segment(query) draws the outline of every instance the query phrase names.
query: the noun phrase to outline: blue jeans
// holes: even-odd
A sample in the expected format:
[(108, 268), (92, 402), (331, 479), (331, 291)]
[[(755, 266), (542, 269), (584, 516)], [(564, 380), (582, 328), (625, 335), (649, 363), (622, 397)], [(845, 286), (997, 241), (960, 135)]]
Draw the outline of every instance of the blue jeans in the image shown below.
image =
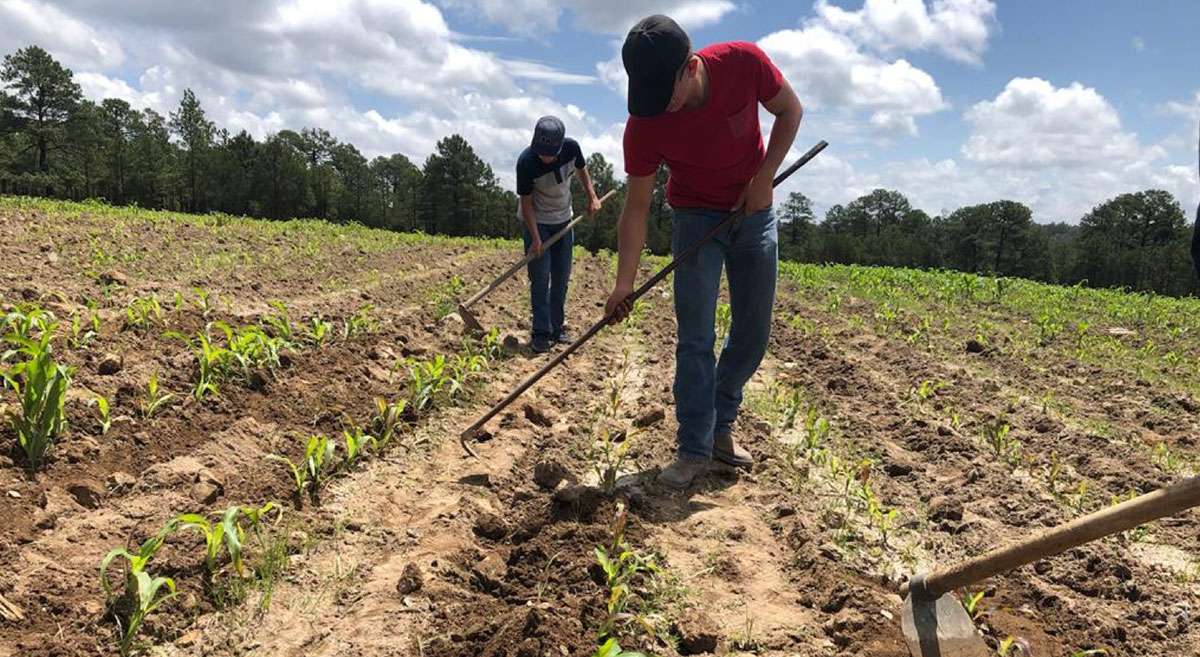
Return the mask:
[[(743, 387), (756, 370), (766, 352), (770, 331), (778, 268), (777, 223), (771, 206), (724, 229), (674, 270), (674, 293), (678, 335), (674, 389), (678, 430), (678, 456), (683, 459), (708, 460), (712, 455), (714, 433), (729, 434), (742, 400)], [(674, 209), (673, 251), (677, 256), (727, 216), (728, 212), (704, 209)], [(718, 361), (714, 355), (716, 306), (722, 269), (727, 271), (732, 321)]]
[[(544, 249), (541, 257), (530, 262), (527, 266), (530, 283), (530, 292), (532, 315), (532, 338), (556, 338), (561, 333), (565, 319), (564, 309), (572, 263), (573, 247), (573, 230), (548, 249)], [(555, 225), (537, 224), (540, 237), (543, 243), (567, 225), (563, 223)], [(522, 234), (526, 251), (531, 247), (531, 238), (527, 229), (523, 227)]]

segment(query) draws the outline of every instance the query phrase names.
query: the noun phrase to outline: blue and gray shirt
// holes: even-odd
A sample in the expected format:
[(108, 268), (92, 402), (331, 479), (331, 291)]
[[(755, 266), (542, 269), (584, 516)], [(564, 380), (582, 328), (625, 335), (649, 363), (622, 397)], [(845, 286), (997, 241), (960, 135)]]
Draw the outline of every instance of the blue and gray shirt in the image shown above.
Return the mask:
[[(522, 196), (532, 196), (534, 220), (539, 224), (556, 225), (570, 220), (572, 213), (572, 202), (570, 190), (570, 179), (575, 169), (584, 167), (586, 163), (579, 145), (575, 140), (568, 138), (563, 141), (562, 148), (556, 160), (548, 164), (544, 162), (527, 147), (517, 160), (517, 195)], [(522, 219), (520, 205), (518, 205), (518, 216)]]

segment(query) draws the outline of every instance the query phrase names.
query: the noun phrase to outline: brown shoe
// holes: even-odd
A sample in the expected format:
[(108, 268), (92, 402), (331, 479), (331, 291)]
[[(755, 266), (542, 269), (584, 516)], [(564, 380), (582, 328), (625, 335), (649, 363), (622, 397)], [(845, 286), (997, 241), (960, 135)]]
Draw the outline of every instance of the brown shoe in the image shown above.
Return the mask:
[(673, 488), (680, 489), (686, 488), (691, 484), (695, 477), (704, 472), (708, 462), (679, 458), (674, 463), (662, 471), (657, 477), (657, 481), (662, 484)]
[(714, 434), (713, 457), (722, 462), (736, 467), (751, 468), (754, 462), (752, 455), (745, 449), (738, 446), (734, 441), (731, 434)]

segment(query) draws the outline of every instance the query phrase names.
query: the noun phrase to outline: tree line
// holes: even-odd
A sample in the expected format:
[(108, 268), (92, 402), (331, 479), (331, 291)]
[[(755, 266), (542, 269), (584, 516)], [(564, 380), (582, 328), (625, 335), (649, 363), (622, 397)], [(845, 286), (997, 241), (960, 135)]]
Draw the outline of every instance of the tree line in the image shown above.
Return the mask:
[[(460, 135), (446, 136), (420, 164), (400, 153), (368, 159), (353, 144), (341, 142), (321, 127), (279, 131), (260, 141), (244, 130), (234, 134), (210, 121), (194, 92), (185, 89), (178, 108), (167, 116), (110, 97), (98, 103), (85, 99), (71, 72), (40, 47), (30, 46), (6, 56), (0, 69), (0, 193), (75, 199), (98, 198), (117, 204), (202, 213), (214, 211), (280, 220), (305, 217), (434, 234), (516, 237), (520, 230), (515, 193), (502, 188), (494, 171)], [(1195, 293), (1199, 287), (1191, 269), (1186, 221), (1179, 203), (1167, 191), (1151, 190), (1116, 196), (1083, 215), (1078, 225), (1034, 222), (1030, 208), (1010, 199), (961, 208), (932, 218), (897, 191), (878, 189), (846, 204), (832, 206), (818, 222), (809, 199), (799, 192), (776, 201), (781, 256), (800, 261), (953, 269), (1061, 283), (1124, 287), (1175, 295)], [(648, 228), (648, 249), (661, 255), (670, 251), (671, 212), (665, 196), (666, 169), (659, 168)], [(619, 198), (607, 203), (597, 218), (579, 224), (577, 243), (591, 250), (615, 248)], [(615, 188), (622, 197), (625, 184), (601, 154), (593, 152), (587, 161), (599, 194)], [(584, 196), (576, 179), (574, 199), (581, 207)]]

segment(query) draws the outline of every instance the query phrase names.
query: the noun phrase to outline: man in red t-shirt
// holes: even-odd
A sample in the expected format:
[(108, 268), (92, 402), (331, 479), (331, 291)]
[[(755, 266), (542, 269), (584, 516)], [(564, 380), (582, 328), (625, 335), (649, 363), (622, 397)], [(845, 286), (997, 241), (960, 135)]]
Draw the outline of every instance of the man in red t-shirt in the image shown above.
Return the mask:
[[(670, 169), (667, 196), (674, 212), (673, 249), (677, 256), (729, 215), (730, 211), (744, 206), (745, 215), (681, 263), (674, 272), (674, 295), (678, 332), (674, 391), (678, 426), (678, 459), (658, 476), (662, 484), (686, 488), (712, 458), (737, 466), (752, 466), (751, 454), (735, 444), (731, 431), (742, 399), (742, 388), (761, 362), (769, 338), (778, 264), (776, 223), (772, 208), (772, 180), (792, 144), (802, 116), (801, 102), (776, 67), (757, 46), (743, 42), (721, 43), (693, 52), (687, 35), (671, 18), (657, 14), (642, 20), (630, 30), (621, 53), (629, 79), (629, 117), (624, 134), (624, 159), (629, 184), (618, 231), (619, 253), (617, 281), (605, 307), (616, 322), (627, 316), (646, 231), (656, 169), (663, 163)], [(718, 362), (714, 355), (716, 306), (722, 268), (727, 271), (732, 321)], [(764, 149), (758, 117), (760, 103), (775, 116), (768, 147)]]

